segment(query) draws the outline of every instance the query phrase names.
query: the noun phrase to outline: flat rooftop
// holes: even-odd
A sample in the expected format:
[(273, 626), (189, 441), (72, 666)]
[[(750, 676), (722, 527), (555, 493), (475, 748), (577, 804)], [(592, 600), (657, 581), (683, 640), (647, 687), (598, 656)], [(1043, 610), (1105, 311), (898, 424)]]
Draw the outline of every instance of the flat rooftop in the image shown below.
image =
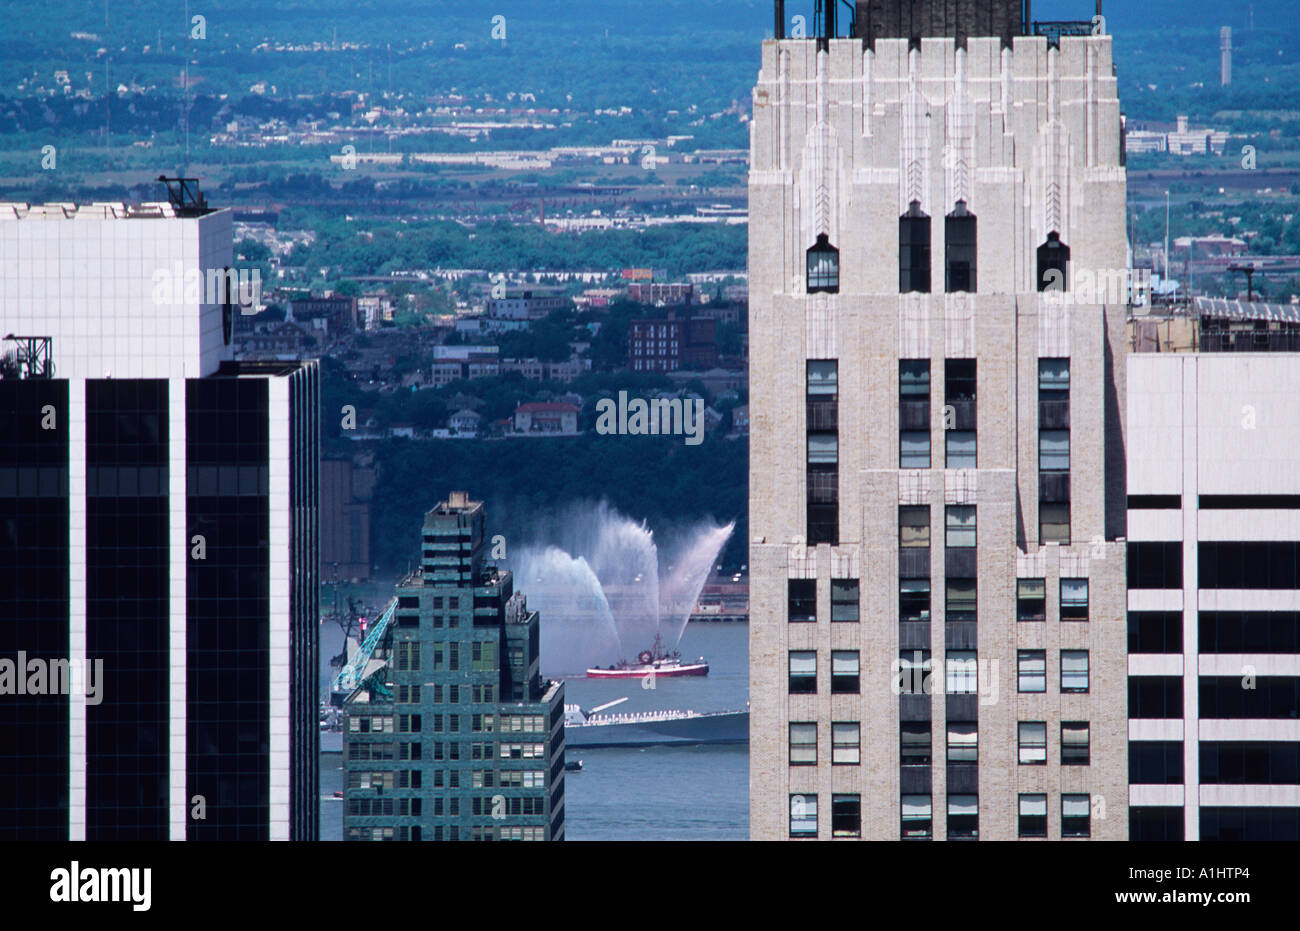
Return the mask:
[(132, 205), (116, 202), (96, 202), (89, 204), (80, 204), (64, 202), (30, 205), (26, 203), (0, 201), (0, 220), (61, 220), (152, 219), (188, 218), (194, 215), (178, 213), (173, 204), (167, 201), (157, 202), (148, 202)]

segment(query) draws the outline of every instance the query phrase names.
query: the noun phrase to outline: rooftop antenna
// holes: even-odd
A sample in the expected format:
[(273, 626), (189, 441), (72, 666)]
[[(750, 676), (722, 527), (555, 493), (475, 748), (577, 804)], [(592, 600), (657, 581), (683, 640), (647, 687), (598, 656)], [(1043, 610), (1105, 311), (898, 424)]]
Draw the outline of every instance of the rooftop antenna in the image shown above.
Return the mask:
[(156, 179), (167, 187), (168, 199), (177, 215), (183, 217), (201, 216), (214, 211), (208, 205), (205, 197), (200, 191), (198, 178), (180, 177), (171, 178), (161, 175)]

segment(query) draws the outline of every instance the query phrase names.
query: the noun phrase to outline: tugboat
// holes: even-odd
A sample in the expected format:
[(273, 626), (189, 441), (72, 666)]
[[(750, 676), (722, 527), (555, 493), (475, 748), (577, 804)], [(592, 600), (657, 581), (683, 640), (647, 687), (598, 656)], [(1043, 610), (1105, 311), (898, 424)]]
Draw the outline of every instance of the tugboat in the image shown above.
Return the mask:
[(661, 676), (707, 676), (710, 666), (703, 656), (692, 662), (683, 662), (679, 651), (665, 652), (660, 634), (656, 634), (651, 650), (645, 650), (638, 654), (637, 663), (631, 664), (621, 659), (618, 664), (607, 667), (588, 668), (586, 677), (595, 678), (640, 678), (648, 675)]

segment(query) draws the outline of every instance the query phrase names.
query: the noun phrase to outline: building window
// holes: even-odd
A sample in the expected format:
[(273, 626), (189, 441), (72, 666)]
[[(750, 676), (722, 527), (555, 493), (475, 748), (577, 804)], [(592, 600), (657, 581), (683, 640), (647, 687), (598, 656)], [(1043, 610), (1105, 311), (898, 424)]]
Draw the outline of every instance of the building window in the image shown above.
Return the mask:
[(932, 838), (932, 816), (931, 797), (927, 795), (901, 795), (901, 834), (903, 839), (923, 840)]
[(1061, 471), (1068, 472), (1070, 468), (1070, 434), (1068, 430), (1039, 430), (1039, 469), (1044, 472)]
[(946, 621), (950, 623), (961, 622), (975, 622), (977, 618), (977, 584), (974, 578), (948, 578), (946, 582), (946, 598), (945, 613)]
[(931, 668), (929, 650), (914, 650), (901, 652), (899, 661), (900, 675), (900, 694), (929, 694), (926, 690)]
[(1046, 688), (1045, 650), (1017, 650), (1018, 670), (1018, 691), (1022, 693), (1038, 693), (1045, 692)]
[[(1182, 611), (1162, 611), (1158, 612), (1128, 612), (1127, 618), (1128, 650), (1130, 654), (1148, 653), (1153, 654), (1182, 653)], [(1288, 641), (1291, 648), (1283, 650), (1270, 649), (1271, 643), (1266, 637), (1254, 636), (1249, 639), (1232, 637), (1229, 643), (1223, 643), (1223, 628), (1218, 626), (1216, 612), (1200, 612), (1200, 649), (1202, 653), (1225, 652), (1229, 653), (1264, 652), (1298, 652), (1296, 646), (1300, 641), (1300, 624), (1293, 624)], [(1216, 644), (1216, 632), (1220, 641)]]
[(861, 837), (861, 809), (860, 796), (856, 794), (834, 794), (832, 798), (832, 837)]
[(831, 690), (833, 694), (858, 694), (860, 677), (859, 656), (858, 651), (833, 651), (831, 655)]
[(860, 587), (858, 579), (831, 579), (831, 622), (858, 622), (860, 611), (859, 591)]
[(959, 199), (954, 210), (945, 219), (946, 281), (946, 292), (976, 292), (977, 221), (975, 215), (968, 212), (966, 202)]
[(976, 433), (972, 431), (948, 430), (945, 434), (945, 467), (951, 469), (971, 469), (976, 468), (977, 458), (977, 446)]
[(807, 451), (809, 464), (836, 466), (838, 459), (838, 450), (837, 433), (831, 432), (809, 432), (808, 437)]
[(1042, 292), (1064, 292), (1069, 290), (1069, 270), (1070, 248), (1060, 241), (1059, 233), (1053, 231), (1048, 234), (1046, 242), (1037, 249), (1037, 291)]
[(1047, 796), (1043, 794), (1020, 794), (1019, 799), (1018, 836), (1022, 838), (1045, 838), (1047, 834)]
[(972, 548), (976, 546), (976, 508), (972, 506), (946, 506), (946, 529), (945, 544), (946, 548)]
[(931, 218), (921, 210), (919, 201), (912, 201), (906, 214), (899, 219), (900, 278), (899, 289), (901, 293), (917, 292), (926, 293), (931, 292)]
[(929, 722), (900, 722), (900, 766), (930, 766), (932, 759), (931, 726)]
[(978, 682), (977, 673), (977, 660), (975, 651), (961, 651), (949, 650), (946, 654), (946, 694), (976, 694)]
[(821, 401), (836, 401), (838, 393), (838, 371), (837, 360), (808, 360), (806, 364), (807, 398), (808, 402)]
[(899, 360), (899, 392), (900, 468), (917, 469), (930, 469), (930, 360)]
[(816, 651), (789, 651), (789, 694), (810, 694), (816, 692)]
[(1065, 621), (1087, 621), (1089, 617), (1089, 599), (1088, 580), (1084, 578), (1061, 578), (1060, 583), (1060, 620)]
[(788, 622), (816, 622), (816, 579), (790, 579), (788, 583)]
[(966, 839), (976, 839), (978, 835), (978, 797), (972, 794), (948, 795), (948, 838), (953, 840)]
[(839, 250), (829, 243), (828, 236), (824, 233), (818, 235), (816, 242), (807, 252), (807, 293), (827, 292), (836, 294), (839, 289)]
[(976, 359), (947, 359), (945, 363), (945, 468), (976, 468), (977, 460), (976, 425), (976, 400), (977, 396)]
[(1079, 693), (1085, 693), (1089, 691), (1089, 653), (1085, 650), (1062, 650), (1060, 655), (1061, 663), (1061, 678), (1060, 687), (1062, 692)]
[(899, 510), (899, 547), (904, 548), (928, 548), (930, 544), (930, 510), (928, 506), (901, 506)]
[(817, 726), (815, 722), (790, 722), (789, 727), (789, 759), (790, 765), (815, 765), (817, 761)]
[(1070, 542), (1071, 530), (1070, 507), (1068, 503), (1058, 504), (1040, 503), (1039, 508), (1040, 536), (1040, 543), (1047, 543), (1056, 542), (1067, 546)]
[(906, 579), (899, 582), (900, 589), (899, 602), (900, 622), (925, 621), (930, 621), (931, 585), (929, 579)]
[(1045, 579), (1017, 579), (1017, 620), (1024, 622), (1033, 622), (1046, 621)]
[(831, 727), (832, 741), (832, 765), (860, 765), (860, 724), (856, 722), (834, 722)]
[(813, 794), (791, 794), (790, 799), (790, 834), (791, 838), (816, 837), (818, 828), (817, 821), (817, 796)]
[(1046, 736), (1046, 722), (1023, 722), (1018, 722), (1018, 741), (1019, 765), (1045, 765), (1047, 757)]
[(1150, 542), (1130, 542), (1127, 546), (1127, 588), (1132, 589), (1181, 589), (1183, 585), (1183, 545), (1181, 541), (1154, 541)]
[(807, 540), (810, 545), (838, 543), (838, 444), (837, 421), (838, 365), (836, 360), (811, 360), (806, 363), (807, 393), (807, 447), (806, 462), (807, 498)]
[(1041, 543), (1057, 542), (1067, 545), (1070, 541), (1070, 434), (1069, 429), (1070, 379), (1069, 358), (1044, 358), (1039, 360), (1039, 537)]
[(976, 722), (948, 722), (947, 727), (947, 763), (976, 763), (978, 759), (978, 726)]
[(1061, 798), (1062, 808), (1062, 838), (1081, 837), (1085, 838), (1090, 836), (1090, 796), (1085, 794), (1063, 794)]
[(930, 469), (930, 435), (928, 431), (900, 431), (900, 468), (907, 469)]
[(1086, 765), (1090, 764), (1089, 739), (1089, 722), (1061, 722), (1061, 765)]

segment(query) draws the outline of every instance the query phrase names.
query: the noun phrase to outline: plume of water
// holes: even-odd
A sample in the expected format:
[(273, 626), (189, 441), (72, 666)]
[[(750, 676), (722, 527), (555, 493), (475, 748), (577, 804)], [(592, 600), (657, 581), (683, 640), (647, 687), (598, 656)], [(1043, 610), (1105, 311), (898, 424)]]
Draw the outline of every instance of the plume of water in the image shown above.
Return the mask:
[(527, 595), (529, 606), (541, 612), (542, 670), (549, 675), (581, 674), (586, 668), (633, 659), (661, 634), (669, 648), (679, 642), (711, 568), (734, 527), (706, 523), (680, 534), (664, 554), (659, 548), (650, 529), (602, 503), (571, 505), (559, 518), (533, 531), (539, 542), (516, 548), (510, 561), (516, 572), (516, 588)]
[(622, 655), (623, 647), (608, 604), (596, 575), (585, 558), (573, 556), (558, 547), (548, 546), (539, 548), (524, 548), (515, 560), (515, 588), (524, 592), (530, 609), (539, 610), (542, 619), (540, 628), (541, 656), (549, 675), (578, 675), (591, 666), (611, 661), (608, 657)]

